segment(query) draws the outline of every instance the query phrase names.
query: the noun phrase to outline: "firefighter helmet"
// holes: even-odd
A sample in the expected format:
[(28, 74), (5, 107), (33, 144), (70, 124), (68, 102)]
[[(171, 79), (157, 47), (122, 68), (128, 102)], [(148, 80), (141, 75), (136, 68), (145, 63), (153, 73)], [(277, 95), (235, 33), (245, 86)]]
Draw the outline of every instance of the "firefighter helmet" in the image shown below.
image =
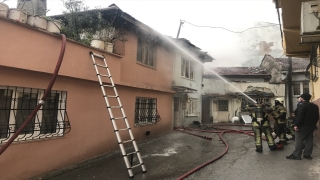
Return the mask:
[(276, 98), (275, 101), (279, 101), (282, 105), (284, 103), (284, 99), (282, 98)]

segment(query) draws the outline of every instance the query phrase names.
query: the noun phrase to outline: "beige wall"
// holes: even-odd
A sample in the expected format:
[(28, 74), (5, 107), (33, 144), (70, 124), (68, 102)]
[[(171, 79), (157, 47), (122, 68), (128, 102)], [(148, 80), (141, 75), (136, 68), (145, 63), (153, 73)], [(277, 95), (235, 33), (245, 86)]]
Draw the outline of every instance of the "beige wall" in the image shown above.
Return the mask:
[(156, 87), (162, 89), (170, 90), (172, 85), (173, 72), (172, 68), (174, 55), (169, 52), (163, 48), (159, 46), (157, 47), (156, 58), (156, 67), (154, 68), (147, 67), (143, 65), (137, 63), (137, 52), (138, 38), (133, 34), (128, 33), (128, 41), (126, 42), (125, 55), (121, 61), (121, 81), (123, 84), (135, 82), (144, 86), (149, 87)]
[[(317, 104), (320, 109), (320, 81), (319, 79), (315, 82), (311, 82), (312, 94), (313, 98), (312, 101), (316, 104)], [(316, 132), (315, 130), (316, 141), (319, 146), (320, 144), (320, 132), (318, 129)], [(318, 128), (320, 128), (320, 121), (318, 121)], [(319, 72), (320, 68), (318, 68), (318, 72)], [(314, 67), (312, 68), (317, 68), (317, 67), (312, 66)]]
[[(156, 70), (144, 67), (135, 63), (135, 59), (121, 58), (115, 55), (108, 54), (68, 40), (65, 56), (57, 79), (52, 89), (67, 92), (67, 104), (66, 108), (71, 125), (71, 131), (63, 137), (13, 143), (0, 157), (0, 179), (25, 179), (67, 165), (119, 148), (101, 91), (89, 53), (91, 51), (105, 55), (113, 77), (117, 85), (117, 89), (136, 140), (140, 141), (166, 133), (172, 130), (172, 101), (173, 95), (170, 89), (172, 80), (172, 68), (166, 68), (172, 64), (171, 56), (162, 49), (158, 49), (158, 65)], [(0, 85), (38, 88), (46, 89), (57, 61), (61, 45), (61, 38), (33, 28), (0, 18)], [(140, 127), (134, 127), (135, 97), (146, 97), (157, 98), (157, 109), (160, 115), (161, 119), (157, 124)], [(152, 132), (149, 136), (144, 135), (146, 131)], [(122, 139), (128, 138), (128, 134), (123, 134)], [(127, 45), (132, 45), (130, 39)], [(124, 125), (120, 123), (119, 128)], [(114, 116), (119, 115), (115, 112)]]

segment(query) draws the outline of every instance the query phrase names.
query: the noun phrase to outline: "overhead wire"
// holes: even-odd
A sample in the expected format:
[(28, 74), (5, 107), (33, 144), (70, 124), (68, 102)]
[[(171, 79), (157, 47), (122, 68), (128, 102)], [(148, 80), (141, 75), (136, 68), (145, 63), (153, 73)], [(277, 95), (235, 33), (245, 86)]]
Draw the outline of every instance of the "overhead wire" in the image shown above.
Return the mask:
[(221, 29), (234, 33), (242, 33), (251, 29), (261, 28), (268, 27), (277, 26), (280, 24), (271, 23), (269, 23), (273, 25), (261, 26), (251, 27), (241, 31), (233, 31), (223, 27), (206, 26), (195, 25), (195, 24), (182, 20), (183, 23), (186, 23), (196, 27), (207, 28)]

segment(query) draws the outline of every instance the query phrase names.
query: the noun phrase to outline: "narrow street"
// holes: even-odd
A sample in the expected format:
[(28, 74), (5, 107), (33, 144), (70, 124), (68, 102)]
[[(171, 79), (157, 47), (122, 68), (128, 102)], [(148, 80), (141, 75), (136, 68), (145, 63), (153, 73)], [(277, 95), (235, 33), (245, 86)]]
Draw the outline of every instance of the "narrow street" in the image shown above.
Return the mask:
[[(301, 179), (316, 180), (320, 178), (320, 149), (318, 145), (315, 145), (312, 160), (287, 160), (285, 156), (290, 155), (294, 147), (294, 142), (290, 140), (284, 150), (280, 150), (271, 152), (267, 146), (266, 142), (263, 143), (264, 150), (262, 154), (255, 152), (254, 137), (244, 134), (227, 133), (222, 136), (229, 146), (228, 153), (219, 159), (184, 179), (191, 180), (210, 180), (214, 179), (218, 180), (233, 179), (245, 180), (250, 179), (268, 180), (273, 179), (282, 179), (299, 180)], [(171, 180), (176, 179), (198, 166), (213, 159), (218, 156), (225, 150), (225, 146), (219, 139), (219, 134), (190, 131), (189, 132), (203, 136), (212, 137), (212, 141), (178, 131), (172, 131), (172, 132), (160, 137), (147, 141), (138, 144), (142, 157), (147, 169), (146, 173), (143, 174), (140, 167), (134, 170), (135, 177), (132, 179), (151, 180)], [(40, 179), (61, 180), (80, 180), (107, 179), (109, 180), (130, 179), (126, 170), (124, 162), (119, 151), (115, 151), (99, 157), (40, 176), (32, 178), (32, 180)], [(250, 127), (232, 127), (234, 129), (250, 130)], [(226, 126), (222, 126), (218, 128), (232, 128)], [(211, 127), (206, 129), (213, 131)]]

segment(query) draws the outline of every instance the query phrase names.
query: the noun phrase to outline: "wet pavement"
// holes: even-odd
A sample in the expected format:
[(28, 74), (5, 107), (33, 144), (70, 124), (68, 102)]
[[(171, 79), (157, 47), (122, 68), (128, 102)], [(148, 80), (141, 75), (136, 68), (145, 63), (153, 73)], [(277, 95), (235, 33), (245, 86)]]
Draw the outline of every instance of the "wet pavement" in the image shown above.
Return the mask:
[[(191, 175), (186, 178), (188, 180), (220, 180), (231, 179), (244, 180), (251, 179), (268, 180), (275, 179), (279, 180), (283, 179), (298, 180), (302, 179), (315, 180), (320, 179), (320, 146), (314, 145), (313, 160), (301, 159), (303, 160), (287, 160), (285, 156), (290, 155), (294, 147), (294, 142), (290, 141), (284, 150), (272, 151), (269, 150), (266, 141), (263, 145), (264, 149), (263, 153), (255, 153), (254, 137), (243, 134), (235, 134), (227, 133), (222, 136), (229, 145), (229, 151), (220, 159), (210, 164)], [(141, 180), (171, 180), (176, 179), (198, 166), (213, 159), (218, 156), (225, 150), (225, 146), (219, 139), (219, 134), (206, 132), (190, 131), (186, 131), (203, 136), (212, 137), (212, 141), (178, 131), (172, 131), (172, 132), (145, 142), (138, 143), (138, 146), (148, 172), (143, 173), (140, 166), (134, 169), (134, 179)], [(41, 179), (60, 180), (115, 180), (130, 179), (122, 157), (120, 151), (115, 151), (79, 164), (71, 166), (36, 177), (31, 180)], [(232, 127), (234, 129), (252, 129), (249, 127)], [(135, 157), (132, 164), (136, 164), (138, 161)], [(230, 127), (220, 126), (216, 128), (232, 128)], [(214, 130), (210, 128), (205, 130)]]

